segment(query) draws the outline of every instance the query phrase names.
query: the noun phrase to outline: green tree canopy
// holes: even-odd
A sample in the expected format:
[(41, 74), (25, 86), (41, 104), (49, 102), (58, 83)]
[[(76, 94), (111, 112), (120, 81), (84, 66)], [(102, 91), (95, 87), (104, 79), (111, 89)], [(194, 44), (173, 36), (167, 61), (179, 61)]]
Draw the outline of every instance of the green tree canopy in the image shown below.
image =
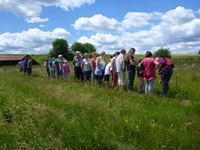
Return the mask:
[(58, 55), (62, 54), (64, 58), (69, 59), (67, 60), (72, 60), (73, 56), (73, 53), (69, 50), (69, 46), (67, 41), (65, 39), (61, 39), (57, 38), (56, 40), (52, 42), (52, 48), (49, 53), (49, 56), (52, 57), (58, 57)]
[(96, 52), (96, 49), (92, 44), (88, 43), (84, 43), (84, 44), (77, 42), (75, 42), (71, 47), (73, 52), (80, 51), (83, 55), (85, 53), (89, 53)]
[(95, 46), (89, 43), (84, 43), (83, 45), (87, 48), (89, 53), (96, 52), (96, 48), (94, 47)]
[(163, 48), (161, 48), (159, 49), (153, 53), (153, 56), (154, 58), (160, 56), (160, 57), (171, 58), (171, 53), (169, 49)]

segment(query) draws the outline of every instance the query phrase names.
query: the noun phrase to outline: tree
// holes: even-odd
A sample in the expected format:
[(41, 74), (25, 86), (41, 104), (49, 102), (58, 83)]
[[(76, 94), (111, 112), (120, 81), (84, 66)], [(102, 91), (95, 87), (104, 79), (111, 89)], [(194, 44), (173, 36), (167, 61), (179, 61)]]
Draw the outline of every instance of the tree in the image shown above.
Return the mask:
[(160, 57), (171, 58), (171, 53), (169, 49), (163, 48), (161, 48), (159, 49), (153, 53), (153, 56), (154, 58), (160, 56)]
[(96, 48), (94, 47), (95, 46), (89, 43), (84, 43), (83, 45), (87, 48), (89, 53), (96, 52)]
[(96, 49), (92, 44), (88, 43), (84, 43), (84, 44), (77, 42), (75, 42), (71, 47), (73, 52), (80, 51), (83, 55), (85, 53), (89, 53), (96, 52)]
[(73, 53), (69, 50), (69, 46), (67, 41), (65, 39), (61, 39), (57, 38), (56, 40), (52, 42), (52, 48), (49, 52), (49, 56), (52, 57), (58, 57), (58, 55), (62, 54), (64, 58), (66, 58), (68, 60), (72, 60), (73, 57)]

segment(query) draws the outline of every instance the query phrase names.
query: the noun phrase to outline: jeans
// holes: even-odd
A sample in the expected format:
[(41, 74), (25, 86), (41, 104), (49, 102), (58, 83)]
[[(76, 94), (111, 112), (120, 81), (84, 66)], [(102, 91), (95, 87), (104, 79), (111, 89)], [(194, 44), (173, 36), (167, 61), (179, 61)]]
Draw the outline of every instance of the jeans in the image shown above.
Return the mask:
[(154, 89), (154, 79), (150, 80), (148, 80), (146, 81), (145, 90), (145, 94), (152, 93), (153, 93)]
[(91, 71), (84, 71), (84, 75), (85, 81), (91, 81)]
[(166, 94), (169, 89), (169, 81), (172, 75), (173, 71), (171, 67), (170, 67), (163, 72), (161, 77), (162, 81), (162, 88), (161, 95), (166, 95)]
[(129, 70), (128, 73), (128, 90), (132, 91), (133, 90), (133, 86), (135, 75), (135, 70)]

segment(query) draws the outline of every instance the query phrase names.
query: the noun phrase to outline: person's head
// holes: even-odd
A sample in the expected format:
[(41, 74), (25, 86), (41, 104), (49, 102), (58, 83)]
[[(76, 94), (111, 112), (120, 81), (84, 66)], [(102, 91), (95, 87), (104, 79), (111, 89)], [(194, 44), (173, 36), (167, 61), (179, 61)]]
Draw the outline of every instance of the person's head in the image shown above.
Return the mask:
[(58, 56), (59, 59), (63, 59), (63, 57), (61, 54), (59, 55)]
[(121, 52), (124, 56), (126, 54), (126, 50), (124, 49), (122, 49)]
[(80, 56), (80, 51), (76, 51), (76, 56), (80, 57), (78, 56)]
[(64, 60), (64, 63), (67, 64), (68, 63), (67, 60)]
[(105, 56), (105, 51), (101, 51), (100, 54), (100, 55), (103, 59)]
[(118, 50), (116, 53), (115, 51), (114, 57), (117, 57), (120, 53)]
[(92, 58), (95, 58), (96, 60), (96, 52), (93, 52), (92, 54)]
[(88, 58), (88, 54), (86, 53), (84, 53), (84, 58), (88, 59), (86, 58)]
[(147, 51), (146, 54), (146, 58), (151, 57), (152, 57), (152, 53), (149, 51)]
[(135, 53), (135, 48), (130, 48), (129, 53), (128, 51), (129, 55), (134, 55)]

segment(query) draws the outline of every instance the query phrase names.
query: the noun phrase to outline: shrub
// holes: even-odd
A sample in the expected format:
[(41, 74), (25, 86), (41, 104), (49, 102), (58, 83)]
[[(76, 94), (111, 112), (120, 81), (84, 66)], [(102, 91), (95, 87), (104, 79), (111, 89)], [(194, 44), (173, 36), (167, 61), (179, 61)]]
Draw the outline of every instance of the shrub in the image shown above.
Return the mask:
[(171, 51), (170, 53), (169, 49), (161, 48), (159, 49), (153, 53), (153, 56), (154, 58), (160, 56), (160, 57), (171, 58)]

